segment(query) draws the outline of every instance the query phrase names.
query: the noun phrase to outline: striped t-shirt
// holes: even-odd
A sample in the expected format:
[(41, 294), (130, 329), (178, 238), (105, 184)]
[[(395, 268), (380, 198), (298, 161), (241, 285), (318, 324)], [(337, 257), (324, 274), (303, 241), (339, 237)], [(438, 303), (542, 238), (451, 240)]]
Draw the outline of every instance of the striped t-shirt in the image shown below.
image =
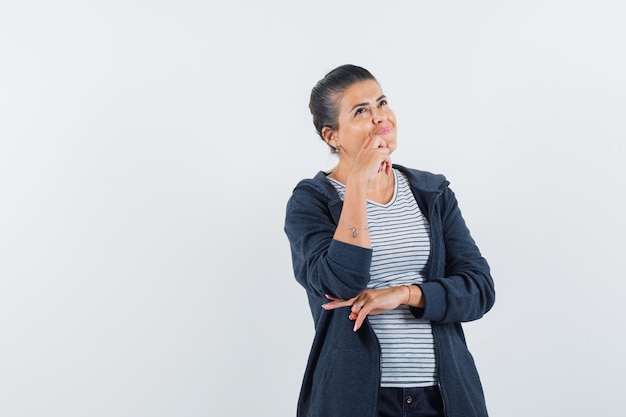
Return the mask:
[[(385, 205), (367, 200), (368, 227), (373, 251), (368, 288), (380, 288), (421, 283), (424, 279), (426, 266), (430, 251), (429, 226), (427, 219), (423, 216), (409, 187), (408, 181), (402, 173), (394, 169), (396, 187), (391, 201)], [(381, 387), (420, 387), (436, 385), (437, 381), (436, 371), (435, 348), (430, 321), (416, 319), (405, 304), (397, 308), (377, 315), (369, 315), (368, 319), (379, 340), (381, 348)], [(329, 177), (343, 200), (346, 186)]]

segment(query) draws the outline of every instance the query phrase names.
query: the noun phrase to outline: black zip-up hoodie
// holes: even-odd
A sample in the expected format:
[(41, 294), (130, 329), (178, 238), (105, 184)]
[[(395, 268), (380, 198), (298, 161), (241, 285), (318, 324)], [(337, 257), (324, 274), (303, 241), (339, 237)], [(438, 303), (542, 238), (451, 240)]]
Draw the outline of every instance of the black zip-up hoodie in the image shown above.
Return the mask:
[[(380, 382), (380, 349), (377, 338), (366, 320), (360, 330), (353, 333), (353, 324), (343, 309), (328, 311), (320, 308), (326, 301), (325, 293), (345, 300), (354, 297), (367, 288), (372, 250), (333, 240), (343, 203), (324, 172), (319, 172), (313, 179), (300, 180), (287, 204), (284, 230), (290, 243), (295, 278), (306, 290), (315, 326), (315, 334), (302, 384), (297, 410), (297, 417), (376, 417), (378, 393)], [(495, 291), (488, 264), (481, 254), (464, 222), (454, 194), (444, 176), (393, 165), (408, 177), (411, 189), (422, 212), (430, 223), (431, 249), (425, 282), (419, 284), (425, 300), (425, 308), (410, 308), (415, 317), (431, 321), (435, 342), (439, 385), (443, 398), (446, 417), (487, 417), (487, 412), (482, 387), (472, 356), (467, 348), (461, 323), (478, 319), (491, 309), (495, 300)]]

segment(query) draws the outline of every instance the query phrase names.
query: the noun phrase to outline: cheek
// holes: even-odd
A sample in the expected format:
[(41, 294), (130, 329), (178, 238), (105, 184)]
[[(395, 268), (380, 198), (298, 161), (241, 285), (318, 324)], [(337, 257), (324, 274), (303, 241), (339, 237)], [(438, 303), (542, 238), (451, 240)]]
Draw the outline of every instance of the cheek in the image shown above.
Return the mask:
[(364, 123), (362, 124), (352, 124), (346, 127), (344, 131), (344, 135), (353, 139), (361, 139), (368, 136), (369, 132), (369, 125)]
[(388, 146), (389, 146), (391, 152), (392, 152), (396, 149), (398, 145), (397, 140), (397, 130), (394, 130), (394, 133), (392, 137), (388, 142)]

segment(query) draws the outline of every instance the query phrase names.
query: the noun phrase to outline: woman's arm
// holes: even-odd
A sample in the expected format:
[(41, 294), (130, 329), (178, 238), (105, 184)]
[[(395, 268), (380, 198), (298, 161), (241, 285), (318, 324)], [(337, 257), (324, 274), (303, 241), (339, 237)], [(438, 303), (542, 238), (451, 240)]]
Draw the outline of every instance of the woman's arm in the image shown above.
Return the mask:
[(353, 298), (365, 289), (369, 280), (369, 269), (371, 261), (372, 249), (350, 244), (334, 239), (337, 225), (334, 219), (339, 217), (342, 205), (338, 204), (332, 208), (329, 207), (329, 199), (320, 192), (314, 184), (314, 180), (306, 180), (297, 187), (288, 202), (284, 229), (290, 243), (294, 273), (297, 281), (310, 293), (315, 294), (322, 298), (327, 294), (344, 299)]

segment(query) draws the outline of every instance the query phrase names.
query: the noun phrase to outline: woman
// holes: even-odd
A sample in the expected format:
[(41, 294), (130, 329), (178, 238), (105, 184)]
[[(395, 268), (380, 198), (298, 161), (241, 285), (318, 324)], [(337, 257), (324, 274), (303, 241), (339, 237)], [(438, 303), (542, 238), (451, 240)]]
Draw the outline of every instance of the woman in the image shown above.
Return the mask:
[(339, 157), (338, 165), (330, 172), (319, 172), (314, 178), (301, 180), (287, 203), (285, 231), (290, 242), (295, 278), (306, 290), (315, 326), (315, 334), (298, 402), (298, 417), (438, 416), (455, 417), (488, 416), (479, 377), (465, 342), (461, 323), (481, 318), (494, 305), (495, 291), (489, 268), (466, 227), (453, 192), (443, 176), (392, 164), (390, 156), (397, 147), (396, 119), (378, 82), (366, 69), (352, 65), (343, 65), (329, 72), (312, 90), (309, 105), (317, 133)]

